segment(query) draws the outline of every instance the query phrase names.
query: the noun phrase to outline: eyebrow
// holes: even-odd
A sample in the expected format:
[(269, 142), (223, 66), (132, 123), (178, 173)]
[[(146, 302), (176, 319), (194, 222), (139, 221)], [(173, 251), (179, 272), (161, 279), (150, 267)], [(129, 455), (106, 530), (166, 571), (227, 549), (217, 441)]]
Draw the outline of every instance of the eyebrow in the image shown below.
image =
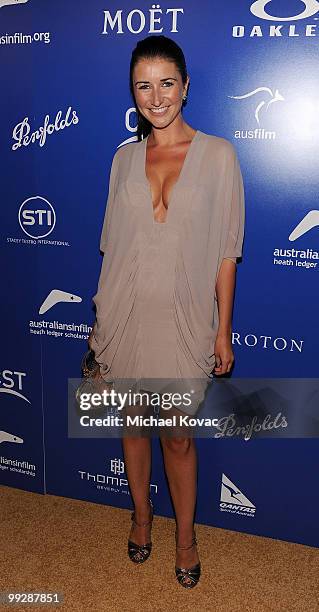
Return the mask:
[[(166, 78), (160, 79), (160, 81), (173, 80), (177, 81), (177, 78), (173, 77), (168, 77)], [(149, 81), (145, 81), (147, 80), (143, 81), (137, 81), (136, 80), (135, 85), (141, 83), (149, 83)]]

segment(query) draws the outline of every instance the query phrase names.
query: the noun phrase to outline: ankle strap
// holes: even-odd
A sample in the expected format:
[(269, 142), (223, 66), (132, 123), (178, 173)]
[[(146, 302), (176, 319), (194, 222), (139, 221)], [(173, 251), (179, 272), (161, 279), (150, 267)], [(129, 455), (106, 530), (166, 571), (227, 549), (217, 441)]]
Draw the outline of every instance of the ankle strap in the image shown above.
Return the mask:
[(152, 523), (152, 519), (149, 521), (145, 523), (138, 523), (135, 519), (135, 512), (132, 512), (131, 516), (131, 520), (137, 525), (141, 527), (145, 527)]
[(181, 549), (187, 550), (191, 548), (195, 545), (197, 545), (197, 541), (195, 532), (194, 530), (194, 534), (191, 545), (185, 547), (177, 545), (177, 533), (175, 530), (176, 547), (176, 548)]
[(131, 514), (131, 519), (136, 525), (141, 527), (145, 527), (151, 524), (153, 520), (153, 506), (152, 501), (150, 498), (149, 500), (151, 512), (151, 520), (145, 523), (138, 523), (135, 519), (135, 512), (134, 510)]

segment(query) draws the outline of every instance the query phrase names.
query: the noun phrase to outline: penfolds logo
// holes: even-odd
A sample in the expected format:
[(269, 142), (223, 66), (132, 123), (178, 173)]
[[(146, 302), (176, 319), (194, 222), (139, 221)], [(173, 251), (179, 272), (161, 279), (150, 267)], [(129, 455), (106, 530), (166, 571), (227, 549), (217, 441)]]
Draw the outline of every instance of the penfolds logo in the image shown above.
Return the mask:
[(47, 114), (44, 119), (43, 125), (32, 132), (28, 117), (25, 117), (22, 122), (18, 123), (13, 130), (13, 138), (15, 142), (12, 146), (12, 150), (16, 150), (23, 146), (27, 146), (37, 142), (41, 148), (45, 145), (48, 135), (52, 135), (53, 133), (61, 131), (73, 124), (75, 125), (80, 121), (75, 111), (69, 106), (65, 118), (61, 119), (62, 115), (62, 111), (58, 111), (53, 121), (50, 121), (50, 116)]

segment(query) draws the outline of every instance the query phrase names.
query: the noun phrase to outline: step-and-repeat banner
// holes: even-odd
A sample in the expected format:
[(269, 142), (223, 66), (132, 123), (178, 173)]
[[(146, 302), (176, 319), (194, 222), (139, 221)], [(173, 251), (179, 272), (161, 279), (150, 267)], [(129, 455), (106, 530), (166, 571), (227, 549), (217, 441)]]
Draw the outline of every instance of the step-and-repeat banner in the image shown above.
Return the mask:
[[(187, 105), (183, 112), (186, 121), (195, 128), (230, 140), (236, 148), (244, 179), (246, 200), (246, 228), (242, 262), (238, 263), (233, 322), (234, 377), (286, 379), (287, 391), (291, 380), (317, 377), (319, 233), (318, 177), (319, 93), (318, 69), (319, 1), (218, 1), (146, 3), (91, 1), (0, 0), (1, 113), (0, 117), (2, 236), (2, 345), (0, 399), (0, 481), (4, 485), (126, 508), (131, 504), (120, 439), (82, 439), (68, 436), (67, 379), (80, 376), (80, 365), (95, 316), (93, 300), (103, 259), (98, 247), (106, 203), (111, 160), (118, 146), (136, 139), (136, 112), (129, 91), (129, 63), (132, 50), (140, 38), (160, 33), (173, 38), (184, 49), (191, 81)], [(317, 473), (319, 444), (317, 436), (270, 436), (240, 438), (230, 430), (222, 436), (196, 440), (199, 462), (199, 484), (196, 522), (310, 545), (319, 546)], [(173, 516), (164, 470), (159, 440), (154, 438), (151, 490), (157, 514)], [(316, 432), (317, 403), (312, 404), (311, 418)], [(299, 405), (301, 414), (309, 409), (307, 400)]]

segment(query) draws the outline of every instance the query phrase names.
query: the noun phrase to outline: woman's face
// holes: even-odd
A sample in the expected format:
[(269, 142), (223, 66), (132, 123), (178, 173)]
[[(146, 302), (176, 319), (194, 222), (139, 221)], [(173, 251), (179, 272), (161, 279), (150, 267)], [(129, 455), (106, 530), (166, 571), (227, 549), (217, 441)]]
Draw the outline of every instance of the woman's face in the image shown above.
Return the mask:
[(160, 58), (152, 59), (140, 59), (135, 66), (133, 73), (133, 82), (136, 104), (140, 112), (154, 127), (163, 128), (167, 126), (179, 115), (183, 101), (182, 98), (187, 92), (189, 77), (187, 77), (187, 81), (184, 86), (181, 76), (174, 62)]

